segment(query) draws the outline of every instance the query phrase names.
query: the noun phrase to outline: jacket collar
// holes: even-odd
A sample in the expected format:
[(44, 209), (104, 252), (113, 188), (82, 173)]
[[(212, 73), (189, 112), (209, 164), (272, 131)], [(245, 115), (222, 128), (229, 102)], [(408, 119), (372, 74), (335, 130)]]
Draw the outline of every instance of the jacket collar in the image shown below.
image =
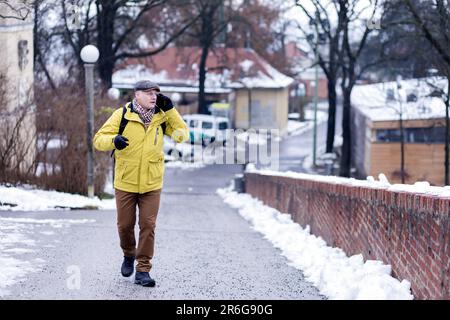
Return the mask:
[[(126, 105), (127, 111), (124, 117), (128, 120), (136, 121), (142, 123), (143, 125), (143, 122), (140, 117), (132, 102), (128, 102)], [(149, 125), (150, 126), (154, 125), (156, 123), (160, 124), (158, 123), (164, 122), (165, 118), (165, 113), (157, 106), (155, 106), (155, 113), (152, 120)]]
[[(131, 112), (138, 113), (135, 109), (133, 102), (131, 101), (132, 102), (128, 102), (127, 104), (129, 107)], [(159, 112), (160, 112), (161, 109), (157, 106), (155, 106), (155, 114)]]

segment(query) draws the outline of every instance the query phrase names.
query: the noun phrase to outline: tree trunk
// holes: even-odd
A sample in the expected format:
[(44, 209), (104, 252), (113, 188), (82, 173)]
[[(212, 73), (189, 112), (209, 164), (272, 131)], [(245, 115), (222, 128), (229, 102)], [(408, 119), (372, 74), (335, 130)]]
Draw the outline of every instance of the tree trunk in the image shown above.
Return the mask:
[(336, 112), (337, 101), (336, 86), (336, 80), (331, 77), (328, 80), (328, 100), (329, 106), (328, 110), (329, 112), (328, 119), (327, 134), (326, 149), (326, 153), (331, 153), (333, 150), (335, 132)]
[(401, 177), (401, 183), (404, 184), (405, 182), (405, 149), (404, 132), (403, 119), (403, 115), (401, 111), (400, 114), (400, 118), (399, 122), (400, 128), (400, 138), (401, 152), (400, 150), (401, 156), (401, 167), (400, 171)]
[(113, 64), (112, 60), (108, 61), (102, 60), (104, 61), (100, 61), (99, 66), (99, 72), (102, 83), (103, 88), (107, 90), (108, 89), (112, 87), (112, 77), (114, 66), (114, 62)]
[(108, 89), (112, 86), (112, 77), (114, 66), (115, 65), (113, 47), (114, 41), (113, 37), (114, 33), (114, 19), (116, 11), (109, 7), (112, 4), (102, 4), (101, 7), (102, 8), (99, 13), (97, 18), (98, 28), (98, 33), (97, 44), (99, 51), (101, 54), (99, 58), (98, 69), (99, 67), (99, 74), (102, 82), (103, 88)]
[(351, 169), (351, 146), (352, 148), (351, 139), (351, 93), (352, 89), (346, 88), (343, 92), (343, 117), (342, 121), (343, 139), (342, 151), (340, 165), (340, 170), (339, 175), (345, 177), (350, 177)]
[(450, 77), (448, 77), (447, 81), (448, 81), (446, 105), (446, 120), (445, 141), (445, 185), (449, 185), (449, 130), (450, 132), (449, 127), (450, 122), (449, 118), (450, 98)]
[(209, 51), (209, 45), (204, 45), (202, 49), (202, 51), (199, 68), (199, 83), (198, 104), (198, 112), (201, 114), (205, 114), (207, 113), (206, 106), (205, 87), (206, 71), (206, 64)]

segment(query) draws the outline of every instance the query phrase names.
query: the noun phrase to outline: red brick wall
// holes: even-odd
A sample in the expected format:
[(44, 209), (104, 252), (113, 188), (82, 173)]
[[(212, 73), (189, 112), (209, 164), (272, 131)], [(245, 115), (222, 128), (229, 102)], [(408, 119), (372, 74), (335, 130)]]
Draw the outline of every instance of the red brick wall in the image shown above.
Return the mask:
[(323, 238), (328, 245), (342, 248), (349, 256), (362, 253), (366, 260), (380, 260), (392, 266), (392, 275), (400, 280), (407, 279), (412, 283), (412, 292), (416, 299), (450, 299), (450, 199), (403, 192), (397, 192), (366, 187), (361, 187), (299, 179), (246, 173), (245, 178), (246, 192), (282, 212), (291, 214), (294, 221), (303, 226), (310, 225), (312, 233)]

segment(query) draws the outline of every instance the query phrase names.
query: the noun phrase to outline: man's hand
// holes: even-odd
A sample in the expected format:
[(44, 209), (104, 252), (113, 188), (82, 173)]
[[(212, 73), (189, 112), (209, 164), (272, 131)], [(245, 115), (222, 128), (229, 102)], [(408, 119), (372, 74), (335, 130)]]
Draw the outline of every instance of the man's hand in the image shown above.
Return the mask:
[(157, 98), (156, 105), (165, 112), (173, 108), (173, 104), (170, 98), (164, 95), (159, 93), (158, 95), (157, 93)]
[(113, 140), (113, 142), (115, 146), (116, 149), (121, 150), (125, 148), (129, 145), (127, 142), (128, 141), (130, 141), (127, 138), (121, 135), (117, 135)]

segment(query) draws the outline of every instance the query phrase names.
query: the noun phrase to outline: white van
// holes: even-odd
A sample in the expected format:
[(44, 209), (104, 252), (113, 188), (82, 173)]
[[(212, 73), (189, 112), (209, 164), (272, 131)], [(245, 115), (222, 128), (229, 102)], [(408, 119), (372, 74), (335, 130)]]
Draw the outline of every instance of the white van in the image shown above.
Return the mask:
[(201, 143), (204, 145), (215, 141), (225, 143), (227, 139), (227, 129), (230, 129), (230, 124), (228, 118), (222, 117), (218, 117), (210, 115), (196, 114), (191, 114), (189, 115), (184, 115), (183, 118), (188, 126), (190, 131), (190, 136), (191, 142), (196, 143)]

